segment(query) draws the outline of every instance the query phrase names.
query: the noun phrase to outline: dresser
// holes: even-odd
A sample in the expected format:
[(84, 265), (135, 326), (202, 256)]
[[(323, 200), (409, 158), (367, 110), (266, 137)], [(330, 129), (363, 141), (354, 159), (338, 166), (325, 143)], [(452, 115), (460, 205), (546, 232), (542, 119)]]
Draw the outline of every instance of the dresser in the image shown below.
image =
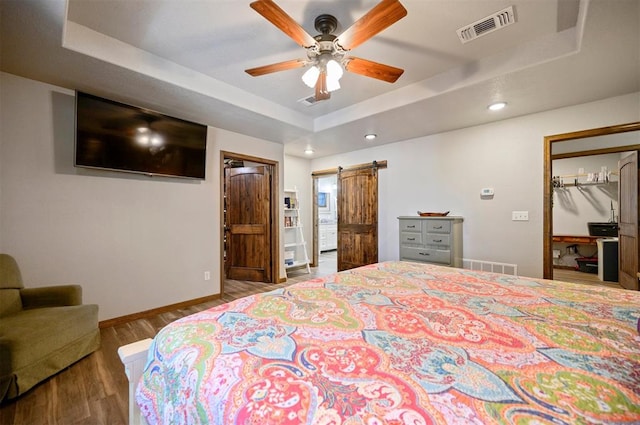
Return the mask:
[(399, 234), (400, 260), (418, 261), (458, 267), (462, 267), (462, 228), (463, 218), (451, 216), (443, 217), (430, 217), (400, 216), (399, 221)]

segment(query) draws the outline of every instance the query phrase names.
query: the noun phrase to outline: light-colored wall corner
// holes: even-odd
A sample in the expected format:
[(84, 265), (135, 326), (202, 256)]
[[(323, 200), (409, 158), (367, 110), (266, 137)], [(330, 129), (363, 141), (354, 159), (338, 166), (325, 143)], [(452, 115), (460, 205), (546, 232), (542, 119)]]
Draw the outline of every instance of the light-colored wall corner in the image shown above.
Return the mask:
[[(419, 138), (344, 154), (312, 160), (312, 170), (357, 164), (375, 160), (388, 160), (388, 168), (379, 171), (379, 257), (381, 261), (399, 259), (398, 215), (416, 215), (417, 211), (446, 211), (464, 217), (463, 232), (463, 249), (465, 258), (517, 264), (520, 276), (542, 277), (543, 251), (543, 140), (545, 136), (636, 121), (640, 113), (640, 92), (609, 99)], [(529, 211), (529, 221), (511, 221), (512, 211)], [(492, 199), (481, 199), (480, 190), (487, 187), (494, 188), (495, 194)]]
[[(12, 254), (20, 264), (26, 285), (34, 287), (77, 282), (83, 286), (84, 302), (100, 304), (100, 321), (218, 293), (220, 289), (220, 150), (236, 152), (277, 161), (282, 165), (284, 157), (282, 145), (248, 137), (212, 127), (208, 128), (206, 181), (195, 181), (73, 168), (74, 132), (74, 95), (72, 91), (3, 73), (0, 82), (2, 87), (0, 133), (2, 145), (0, 190), (2, 209), (0, 213), (0, 251)], [(204, 271), (211, 271), (211, 280), (204, 281)], [(280, 166), (280, 183), (284, 177)]]

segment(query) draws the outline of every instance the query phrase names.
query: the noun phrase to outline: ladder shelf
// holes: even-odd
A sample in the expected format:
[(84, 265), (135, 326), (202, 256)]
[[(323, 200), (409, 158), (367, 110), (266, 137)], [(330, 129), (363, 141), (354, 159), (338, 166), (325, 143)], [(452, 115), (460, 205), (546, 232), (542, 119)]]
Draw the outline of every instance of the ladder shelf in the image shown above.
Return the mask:
[(287, 272), (299, 269), (306, 268), (306, 272), (310, 274), (310, 261), (307, 252), (303, 231), (303, 225), (300, 216), (300, 212), (298, 198), (298, 192), (295, 188), (291, 190), (285, 189), (284, 208), (284, 228), (285, 233), (284, 238), (284, 246), (285, 250), (284, 257), (285, 269)]

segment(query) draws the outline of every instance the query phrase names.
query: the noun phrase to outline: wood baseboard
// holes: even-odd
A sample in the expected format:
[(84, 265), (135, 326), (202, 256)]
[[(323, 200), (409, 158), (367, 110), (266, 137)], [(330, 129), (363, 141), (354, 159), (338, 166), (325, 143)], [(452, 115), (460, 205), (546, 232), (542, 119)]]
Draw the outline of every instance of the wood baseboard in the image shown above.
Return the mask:
[(99, 322), (99, 328), (106, 328), (127, 323), (133, 321), (150, 317), (171, 311), (189, 307), (199, 304), (219, 299), (221, 298), (221, 294), (215, 294), (181, 302), (135, 313), (106, 320)]

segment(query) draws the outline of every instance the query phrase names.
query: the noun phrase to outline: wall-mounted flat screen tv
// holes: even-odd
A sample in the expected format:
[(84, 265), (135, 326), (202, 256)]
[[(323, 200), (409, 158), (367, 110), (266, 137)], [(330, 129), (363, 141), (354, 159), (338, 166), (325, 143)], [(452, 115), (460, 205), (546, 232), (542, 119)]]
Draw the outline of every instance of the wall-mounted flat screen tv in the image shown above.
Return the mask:
[(81, 167), (112, 170), (163, 176), (181, 177), (195, 179), (205, 179), (207, 126), (171, 117), (155, 112), (80, 92), (76, 92), (76, 131), (75, 166)]

